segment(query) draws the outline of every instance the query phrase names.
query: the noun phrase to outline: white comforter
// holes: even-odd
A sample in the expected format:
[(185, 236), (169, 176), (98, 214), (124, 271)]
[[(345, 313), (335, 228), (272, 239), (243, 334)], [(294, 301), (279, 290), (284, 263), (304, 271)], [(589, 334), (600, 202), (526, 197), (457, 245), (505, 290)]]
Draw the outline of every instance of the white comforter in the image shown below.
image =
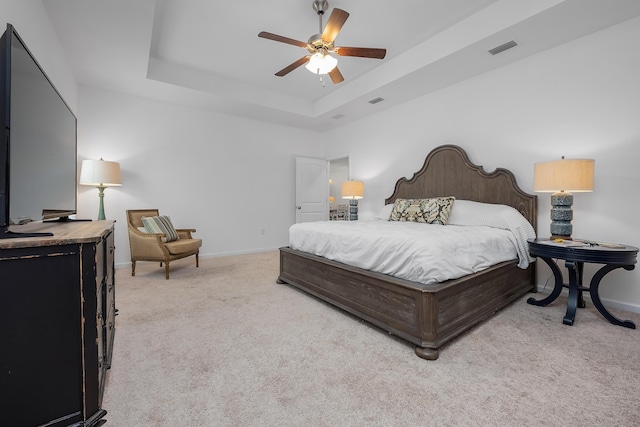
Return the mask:
[[(349, 222), (339, 221), (313, 222), (296, 224), (290, 227), (290, 248), (310, 253), (353, 266), (390, 275), (412, 281), (428, 284), (457, 278), (480, 271), (500, 262), (519, 259), (519, 248), (527, 247), (526, 242), (519, 242), (524, 236), (518, 236), (509, 230), (486, 226), (436, 225), (420, 223), (374, 220)], [(524, 268), (529, 264), (528, 253), (520, 257), (519, 267)]]

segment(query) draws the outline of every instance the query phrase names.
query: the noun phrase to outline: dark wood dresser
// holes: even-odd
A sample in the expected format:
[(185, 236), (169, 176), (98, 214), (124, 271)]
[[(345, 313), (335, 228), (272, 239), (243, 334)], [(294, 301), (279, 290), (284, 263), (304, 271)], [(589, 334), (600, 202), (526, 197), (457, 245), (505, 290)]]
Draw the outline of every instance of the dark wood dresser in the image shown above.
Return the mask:
[(114, 221), (89, 221), (60, 223), (33, 223), (11, 229), (16, 232), (51, 232), (53, 236), (0, 240), (0, 424), (8, 426), (97, 426), (105, 422), (106, 411), (102, 408), (105, 374), (111, 364), (115, 327)]

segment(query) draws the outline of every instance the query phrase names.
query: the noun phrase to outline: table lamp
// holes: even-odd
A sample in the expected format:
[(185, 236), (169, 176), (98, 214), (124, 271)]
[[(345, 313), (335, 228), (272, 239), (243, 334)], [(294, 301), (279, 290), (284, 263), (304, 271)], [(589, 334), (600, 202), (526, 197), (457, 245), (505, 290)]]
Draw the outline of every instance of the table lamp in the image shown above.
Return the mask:
[(104, 220), (105, 218), (103, 198), (104, 200), (104, 189), (107, 187), (122, 185), (120, 166), (118, 162), (105, 161), (101, 158), (100, 160), (83, 160), (81, 170), (80, 180), (79, 184), (97, 187), (99, 191), (99, 209), (98, 220)]
[(573, 200), (573, 192), (591, 192), (594, 188), (594, 177), (595, 161), (590, 159), (567, 159), (563, 156), (561, 160), (536, 163), (534, 167), (534, 192), (551, 192), (551, 203), (552, 207), (550, 216), (551, 220), (551, 239), (558, 239), (571, 240), (573, 212), (572, 208)]
[(341, 186), (341, 199), (349, 199), (349, 220), (358, 220), (358, 200), (363, 198), (364, 192), (364, 186), (363, 182), (359, 181), (344, 181)]

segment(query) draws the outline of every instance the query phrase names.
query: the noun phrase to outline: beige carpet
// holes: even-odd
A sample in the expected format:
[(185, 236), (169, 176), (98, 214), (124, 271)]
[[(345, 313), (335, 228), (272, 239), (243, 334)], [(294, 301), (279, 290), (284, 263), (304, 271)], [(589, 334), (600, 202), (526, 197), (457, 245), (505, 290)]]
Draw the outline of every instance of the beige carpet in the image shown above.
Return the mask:
[[(129, 268), (116, 271), (116, 300), (119, 311), (112, 368), (108, 373), (103, 405), (107, 412), (107, 426), (445, 426), (635, 426), (640, 424), (640, 331), (611, 325), (591, 305), (578, 311), (574, 327), (562, 325), (566, 300), (562, 298), (547, 308), (529, 306), (523, 298), (443, 348), (437, 361), (426, 361), (415, 356), (413, 346), (289, 286), (277, 284), (278, 252), (263, 253), (202, 260), (197, 270), (193, 258), (172, 263), (172, 278), (166, 282), (163, 270), (153, 263), (138, 263), (137, 276), (131, 278)], [(640, 315), (612, 310), (615, 314), (640, 324)]]

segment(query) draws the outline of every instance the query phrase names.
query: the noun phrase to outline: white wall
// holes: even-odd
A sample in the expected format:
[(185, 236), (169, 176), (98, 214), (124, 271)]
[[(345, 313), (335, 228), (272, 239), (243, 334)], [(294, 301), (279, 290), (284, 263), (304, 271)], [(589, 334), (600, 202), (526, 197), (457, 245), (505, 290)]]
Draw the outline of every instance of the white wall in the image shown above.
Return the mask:
[(77, 114), (77, 97), (78, 88), (74, 77), (45, 8), (41, 0), (0, 0), (0, 34), (5, 31), (7, 22), (12, 24), (38, 62), (72, 110)]
[[(102, 158), (120, 163), (124, 186), (105, 189), (105, 211), (107, 219), (116, 219), (116, 264), (121, 266), (130, 262), (125, 213), (127, 209), (158, 208), (162, 214), (168, 214), (177, 228), (197, 228), (196, 237), (204, 239), (200, 255), (204, 257), (273, 249), (288, 244), (288, 227), (295, 222), (295, 156), (323, 158), (324, 149), (316, 133), (194, 109), (81, 86), (78, 128), (78, 160)], [(96, 188), (79, 186), (78, 217), (96, 219), (98, 210), (98, 192)]]
[[(472, 161), (490, 171), (500, 166), (512, 170), (524, 191), (533, 192), (533, 166), (534, 162), (558, 159), (564, 154), (567, 158), (592, 158), (596, 160), (595, 192), (576, 194), (574, 200), (574, 236), (593, 240), (621, 242), (640, 247), (640, 228), (638, 224), (640, 175), (640, 53), (637, 43), (640, 38), (640, 17), (420, 98), (377, 115), (328, 133), (324, 139), (328, 141), (327, 157), (349, 151), (352, 178), (365, 181), (366, 196), (360, 203), (360, 218), (369, 217), (381, 207), (385, 198), (391, 195), (397, 178), (410, 177), (421, 167), (426, 154), (436, 146), (449, 143), (464, 147)], [(633, 271), (615, 270), (602, 281), (601, 295), (616, 304), (640, 310), (640, 268)], [(549, 235), (550, 194), (539, 193), (538, 233), (542, 237)], [(550, 277), (550, 269), (541, 262), (538, 266), (538, 280), (541, 285)], [(596, 271), (593, 265), (585, 267), (586, 280)]]

